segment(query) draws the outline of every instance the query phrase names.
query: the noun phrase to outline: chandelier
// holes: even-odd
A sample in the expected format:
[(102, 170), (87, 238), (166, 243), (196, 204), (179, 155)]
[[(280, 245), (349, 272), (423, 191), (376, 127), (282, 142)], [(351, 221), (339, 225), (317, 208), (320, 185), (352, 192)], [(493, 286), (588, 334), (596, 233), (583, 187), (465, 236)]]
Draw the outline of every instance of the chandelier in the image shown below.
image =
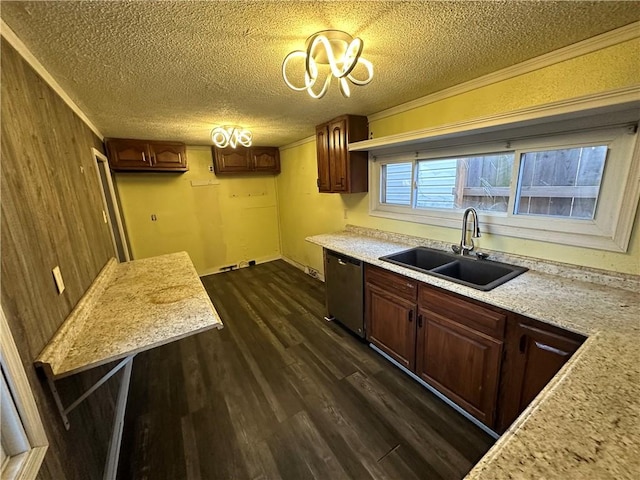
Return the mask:
[[(332, 77), (338, 78), (340, 91), (345, 98), (350, 96), (349, 82), (360, 86), (368, 84), (373, 79), (373, 66), (371, 62), (361, 57), (364, 42), (359, 38), (354, 38), (345, 32), (337, 30), (326, 30), (315, 33), (306, 40), (306, 51), (300, 50), (293, 51), (286, 56), (282, 65), (282, 72), (284, 80), (288, 87), (296, 91), (307, 91), (310, 96), (317, 99), (321, 98), (326, 94)], [(305, 63), (304, 86), (296, 86), (289, 79), (286, 72), (289, 62), (296, 58), (303, 59)], [(314, 87), (319, 77), (320, 71), (319, 65), (328, 65), (328, 71), (324, 83), (318, 92), (314, 91)], [(358, 65), (362, 65), (366, 71), (366, 77), (361, 79), (355, 77), (352, 72)]]
[(250, 147), (252, 143), (252, 134), (249, 130), (234, 126), (217, 126), (211, 132), (211, 137), (213, 142), (216, 147), (223, 148), (230, 146), (235, 149), (238, 144), (245, 147)]

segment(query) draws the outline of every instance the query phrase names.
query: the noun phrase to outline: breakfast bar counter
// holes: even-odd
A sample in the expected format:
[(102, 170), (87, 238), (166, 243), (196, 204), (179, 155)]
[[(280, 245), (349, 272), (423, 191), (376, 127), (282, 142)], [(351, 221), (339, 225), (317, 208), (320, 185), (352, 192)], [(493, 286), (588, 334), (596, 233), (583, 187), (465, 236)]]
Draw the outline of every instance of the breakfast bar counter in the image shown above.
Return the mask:
[[(213, 328), (222, 329), (223, 325), (187, 253), (179, 252), (119, 264), (114, 257), (110, 259), (67, 318), (37, 358), (34, 365), (43, 369), (65, 428), (70, 429), (69, 413), (114, 375), (122, 370), (113, 429), (104, 476), (108, 480), (115, 479), (133, 359), (136, 354)], [(70, 405), (64, 405), (56, 385), (57, 380), (112, 362), (119, 362)]]

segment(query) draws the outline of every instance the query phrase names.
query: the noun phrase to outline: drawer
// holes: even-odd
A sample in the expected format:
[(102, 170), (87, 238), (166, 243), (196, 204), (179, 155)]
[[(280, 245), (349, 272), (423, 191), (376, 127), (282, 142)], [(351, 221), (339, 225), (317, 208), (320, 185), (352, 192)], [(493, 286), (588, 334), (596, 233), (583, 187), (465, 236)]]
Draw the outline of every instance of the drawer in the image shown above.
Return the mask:
[(476, 303), (454, 295), (442, 292), (424, 284), (420, 284), (418, 301), (419, 307), (445, 316), (475, 330), (486, 334), (498, 339), (504, 339), (506, 320), (507, 315), (506, 312), (496, 311), (488, 307), (481, 306)]
[(365, 274), (365, 282), (376, 285), (388, 292), (405, 299), (412, 301), (416, 301), (417, 295), (418, 285), (417, 281), (401, 275), (370, 265), (366, 265)]

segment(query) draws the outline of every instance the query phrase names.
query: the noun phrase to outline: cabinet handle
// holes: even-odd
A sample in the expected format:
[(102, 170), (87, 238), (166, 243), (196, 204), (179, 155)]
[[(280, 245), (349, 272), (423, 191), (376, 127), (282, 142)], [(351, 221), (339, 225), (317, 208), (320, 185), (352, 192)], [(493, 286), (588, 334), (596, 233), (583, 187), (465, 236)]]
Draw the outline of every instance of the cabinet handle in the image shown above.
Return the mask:
[(317, 187), (320, 187), (320, 180), (318, 177), (317, 182)]
[(423, 318), (422, 314), (419, 314), (418, 317), (418, 327), (421, 328), (422, 328), (423, 322)]
[(410, 283), (406, 283), (406, 287), (412, 289), (414, 288), (414, 284)]
[(182, 163), (181, 153), (179, 152), (178, 154), (179, 162)]
[(341, 259), (338, 259), (338, 264), (342, 265), (346, 265), (348, 264)]
[(523, 354), (525, 353), (526, 345), (526, 335), (522, 335), (519, 341), (519, 352)]
[(145, 154), (144, 152), (141, 152), (142, 157), (142, 161), (146, 163), (146, 159)]
[(567, 356), (570, 354), (567, 352), (559, 349), (536, 341), (535, 344), (537, 348), (562, 356)]
[(408, 321), (411, 322), (412, 322), (413, 318), (413, 310), (410, 310), (408, 313)]

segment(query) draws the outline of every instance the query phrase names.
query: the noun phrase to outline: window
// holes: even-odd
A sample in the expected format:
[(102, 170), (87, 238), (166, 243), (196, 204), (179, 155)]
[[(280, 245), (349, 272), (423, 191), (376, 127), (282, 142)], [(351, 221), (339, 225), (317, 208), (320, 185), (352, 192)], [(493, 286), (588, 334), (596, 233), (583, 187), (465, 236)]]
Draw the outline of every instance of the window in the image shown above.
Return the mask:
[(528, 152), (522, 154), (520, 177), (516, 194), (516, 204), (515, 213), (521, 215), (536, 215), (591, 219), (595, 218), (595, 210), (607, 153), (608, 149), (605, 145), (565, 149)]
[(634, 212), (639, 200), (631, 172), (638, 167), (633, 152), (636, 140), (635, 128), (617, 127), (595, 129), (576, 133), (548, 135), (524, 139), (446, 147), (409, 153), (396, 153), (376, 157), (371, 168), (371, 203), (370, 214), (374, 215), (442, 226), (459, 227), (461, 211), (469, 207), (478, 209), (485, 232), (618, 251), (626, 251), (631, 226), (619, 227), (621, 217), (629, 217), (629, 210)]

